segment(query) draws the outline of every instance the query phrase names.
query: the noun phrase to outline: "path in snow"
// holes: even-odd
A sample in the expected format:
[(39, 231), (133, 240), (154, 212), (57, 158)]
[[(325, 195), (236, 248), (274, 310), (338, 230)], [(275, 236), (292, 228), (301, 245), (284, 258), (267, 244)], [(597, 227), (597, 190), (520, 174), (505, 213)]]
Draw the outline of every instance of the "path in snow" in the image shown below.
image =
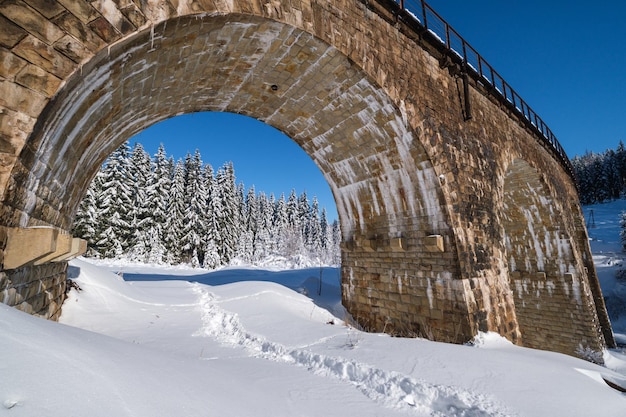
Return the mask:
[(357, 361), (317, 354), (300, 348), (289, 348), (246, 332), (237, 315), (226, 311), (218, 306), (214, 295), (203, 284), (194, 284), (193, 290), (198, 294), (202, 317), (202, 328), (194, 335), (213, 338), (225, 345), (242, 347), (251, 356), (304, 367), (317, 375), (345, 381), (355, 386), (370, 399), (389, 408), (413, 411), (419, 414), (433, 416), (450, 416), (469, 417), (506, 416), (510, 415), (486, 397), (463, 389), (426, 383), (397, 372), (385, 371)]

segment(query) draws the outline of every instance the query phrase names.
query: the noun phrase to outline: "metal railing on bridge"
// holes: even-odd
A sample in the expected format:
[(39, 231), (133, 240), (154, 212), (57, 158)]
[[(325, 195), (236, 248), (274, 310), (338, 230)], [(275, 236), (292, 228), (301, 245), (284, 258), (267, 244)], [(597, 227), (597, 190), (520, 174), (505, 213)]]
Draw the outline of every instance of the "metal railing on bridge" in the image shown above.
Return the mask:
[(464, 68), (471, 77), (482, 85), (503, 104), (520, 117), (527, 127), (534, 131), (548, 148), (552, 150), (557, 158), (576, 183), (576, 178), (571, 163), (564, 150), (551, 130), (539, 116), (485, 59), (453, 28), (430, 6), (423, 0), (390, 0), (400, 7), (397, 13), (398, 17), (409, 26), (419, 30), (420, 34), (427, 34), (431, 36), (431, 41), (438, 42), (446, 49), (450, 58)]

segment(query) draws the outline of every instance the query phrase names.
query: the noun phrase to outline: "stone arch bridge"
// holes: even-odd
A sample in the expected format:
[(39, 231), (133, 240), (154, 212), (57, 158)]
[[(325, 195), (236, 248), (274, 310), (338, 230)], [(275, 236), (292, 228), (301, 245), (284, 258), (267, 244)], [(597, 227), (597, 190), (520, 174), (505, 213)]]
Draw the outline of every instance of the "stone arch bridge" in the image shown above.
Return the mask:
[[(152, 124), (185, 112), (226, 111), (252, 116), (280, 130), (300, 145), (320, 168), (335, 195), (342, 232), (342, 283), (344, 304), (363, 328), (456, 343), (466, 342), (480, 331), (495, 331), (520, 345), (579, 355), (585, 350), (598, 351), (614, 342), (590, 252), (585, 225), (568, 160), (546, 126), (505, 82), (425, 4), (418, 4), (423, 13), (409, 13), (394, 2), (345, 0), (4, 0), (0, 8), (0, 300), (28, 312), (54, 319), (59, 317), (66, 284), (67, 258), (81, 252), (81, 241), (68, 235), (77, 206), (100, 164), (120, 143)], [(434, 19), (445, 32), (425, 28)]]

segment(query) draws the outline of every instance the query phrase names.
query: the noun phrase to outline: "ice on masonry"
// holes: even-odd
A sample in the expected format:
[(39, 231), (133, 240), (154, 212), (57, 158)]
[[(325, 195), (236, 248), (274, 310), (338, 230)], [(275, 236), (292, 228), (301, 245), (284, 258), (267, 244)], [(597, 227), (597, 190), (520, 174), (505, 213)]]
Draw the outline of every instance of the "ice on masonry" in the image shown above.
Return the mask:
[(582, 305), (582, 299), (581, 295), (580, 282), (577, 278), (574, 278), (572, 282), (572, 290), (574, 297), (580, 305), (581, 303)]
[(427, 278), (427, 286), (426, 293), (428, 298), (429, 304), (430, 309), (433, 309), (433, 294), (432, 289), (431, 282), (430, 278)]

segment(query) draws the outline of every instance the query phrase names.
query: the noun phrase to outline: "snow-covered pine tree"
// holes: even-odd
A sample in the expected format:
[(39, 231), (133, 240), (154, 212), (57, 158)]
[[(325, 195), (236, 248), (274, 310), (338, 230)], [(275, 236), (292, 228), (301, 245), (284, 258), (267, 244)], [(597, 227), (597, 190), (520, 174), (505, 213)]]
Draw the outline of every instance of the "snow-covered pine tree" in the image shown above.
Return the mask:
[(298, 214), (300, 229), (300, 233), (302, 242), (299, 250), (301, 255), (308, 256), (310, 251), (309, 250), (309, 238), (311, 231), (311, 208), (306, 191), (303, 191), (298, 198)]
[(275, 203), (274, 207), (271, 232), (271, 237), (274, 247), (275, 254), (283, 255), (286, 253), (286, 247), (288, 227), (287, 202), (286, 204), (284, 192)]
[(619, 174), (620, 182), (621, 186), (620, 195), (624, 193), (626, 185), (626, 148), (623, 141), (621, 139), (615, 151), (615, 160), (617, 168)]
[(101, 192), (102, 180), (103, 172), (99, 170), (87, 189), (86, 193), (80, 203), (74, 220), (72, 234), (75, 236), (80, 236), (87, 241), (88, 247), (86, 256), (97, 256), (97, 252), (95, 248), (96, 239), (98, 234), (98, 222), (97, 199)]
[(302, 227), (302, 220), (300, 216), (299, 205), (299, 201), (296, 193), (294, 189), (292, 189), (287, 201), (287, 227), (285, 233), (285, 256), (292, 257), (303, 254), (304, 250), (304, 237)]
[(265, 258), (272, 253), (271, 248), (270, 235), (271, 221), (273, 210), (270, 200), (264, 192), (260, 192), (257, 199), (258, 205), (258, 210), (257, 231), (255, 245), (255, 252), (254, 257), (257, 262)]
[(96, 201), (99, 220), (95, 245), (101, 256), (108, 258), (120, 256), (128, 250), (132, 235), (129, 212), (132, 202), (132, 191), (129, 186), (128, 171), (129, 145), (125, 142), (113, 152), (103, 169), (102, 180), (102, 191)]
[(309, 216), (307, 224), (307, 247), (313, 258), (320, 258), (321, 254), (320, 250), (321, 248), (321, 229), (319, 213), (319, 203), (315, 195), (313, 198)]
[(329, 264), (333, 256), (333, 248), (332, 244), (333, 240), (332, 232), (332, 228), (327, 219), (327, 213), (325, 208), (322, 208), (320, 219), (320, 250), (321, 254), (320, 257), (323, 264)]
[(183, 261), (182, 256), (182, 248), (181, 246), (186, 207), (185, 196), (185, 179), (184, 166), (182, 161), (178, 161), (175, 165), (168, 203), (167, 218), (164, 228), (165, 238), (165, 248), (167, 252), (166, 258), (166, 262), (173, 264), (177, 264)]
[(244, 227), (242, 233), (245, 240), (238, 245), (239, 257), (246, 262), (254, 262), (255, 258), (259, 217), (259, 209), (254, 185), (247, 190), (244, 207), (245, 206), (243, 222)]
[[(164, 262), (174, 264), (182, 261), (211, 268), (229, 263), (235, 255), (245, 262), (257, 262), (272, 254), (290, 257), (319, 256), (323, 263), (329, 263), (324, 259), (339, 259), (339, 246), (340, 236), (338, 223), (328, 224), (325, 209), (319, 219), (319, 204), (315, 197), (311, 208), (305, 191), (298, 197), (292, 189), (287, 202), (283, 194), (278, 200), (261, 192), (257, 194), (253, 186), (246, 194), (243, 184), (236, 185), (232, 163), (221, 168), (214, 177), (210, 164), (203, 167), (199, 151), (174, 165), (173, 159), (167, 157), (162, 144), (152, 161), (140, 145), (135, 145), (131, 155), (126, 142), (113, 153), (92, 184), (77, 214), (76, 230), (86, 237), (91, 233), (93, 243), (103, 257), (132, 256), (136, 259), (155, 263)], [(128, 233), (137, 230), (134, 243)], [(186, 248), (185, 257), (180, 250)]]
[(602, 160), (602, 165), (603, 175), (606, 181), (607, 195), (607, 199), (616, 199), (620, 197), (622, 191), (623, 185), (621, 181), (619, 169), (615, 151), (609, 149), (604, 154)]
[(185, 196), (186, 198), (184, 222), (181, 242), (183, 254), (183, 261), (193, 263), (197, 262), (201, 265), (203, 258), (204, 248), (202, 247), (203, 237), (205, 233), (204, 214), (206, 211), (206, 205), (207, 197), (205, 188), (205, 184), (202, 173), (202, 162), (200, 154), (197, 149), (192, 157), (188, 152), (185, 162)]
[(163, 144), (161, 144), (153, 158), (153, 171), (146, 192), (148, 209), (152, 217), (152, 221), (149, 230), (148, 228), (149, 250), (148, 255), (150, 263), (159, 263), (164, 262), (167, 254), (167, 246), (165, 234), (165, 229), (169, 215), (168, 211), (171, 187), (172, 185), (172, 169), (171, 162), (168, 158)]
[(151, 251), (150, 242), (155, 236), (148, 236), (149, 231), (155, 227), (155, 223), (150, 205), (151, 198), (148, 194), (153, 175), (151, 158), (140, 143), (135, 143), (131, 152), (128, 168), (128, 175), (129, 187), (132, 191), (132, 202), (129, 211), (129, 222), (132, 234), (132, 238), (129, 243), (128, 253), (129, 259), (136, 261), (143, 262), (147, 261), (148, 253)]
[(206, 209), (204, 217), (205, 229), (205, 234), (203, 237), (203, 252), (204, 252), (203, 267), (211, 269), (222, 265), (217, 243), (220, 239), (219, 231), (219, 227), (214, 214), (216, 209), (214, 197), (215, 191), (215, 181), (213, 168), (209, 163), (204, 166), (203, 179), (205, 183), (206, 201), (205, 203)]
[(582, 157), (576, 156), (571, 159), (572, 166), (574, 170), (578, 185), (579, 196), (581, 204), (591, 204), (591, 185), (586, 164)]
[(595, 197), (595, 202), (603, 202), (609, 198), (608, 182), (607, 177), (607, 173), (604, 168), (604, 159), (602, 154), (594, 154), (592, 162), (592, 177), (594, 185)]
[(218, 170), (216, 177), (215, 192), (215, 196), (221, 205), (221, 211), (214, 213), (219, 227), (220, 241), (216, 242), (222, 263), (228, 264), (235, 254), (238, 246), (238, 239), (242, 232), (241, 221), (238, 214), (242, 211), (239, 206), (239, 201), (237, 197), (237, 190), (233, 167), (232, 163), (228, 163)]
[(340, 225), (337, 219), (332, 223), (333, 249), (333, 258), (330, 263), (332, 265), (341, 265), (341, 253), (340, 246), (342, 238), (341, 233)]

